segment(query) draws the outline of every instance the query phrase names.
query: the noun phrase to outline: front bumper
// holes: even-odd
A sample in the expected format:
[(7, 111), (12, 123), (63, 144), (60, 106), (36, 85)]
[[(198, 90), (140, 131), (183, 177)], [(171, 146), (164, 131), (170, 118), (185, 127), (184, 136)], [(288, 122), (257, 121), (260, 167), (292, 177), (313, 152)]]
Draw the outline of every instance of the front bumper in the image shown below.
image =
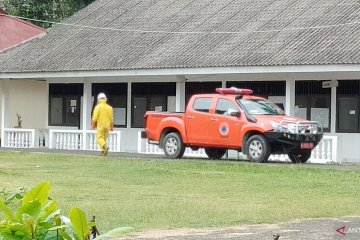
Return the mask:
[(323, 133), (318, 133), (314, 134), (310, 133), (297, 133), (279, 132), (269, 131), (271, 132), (267, 132), (264, 134), (268, 139), (270, 143), (282, 143), (285, 147), (285, 145), (289, 145), (288, 147), (292, 148), (293, 149), (301, 149), (301, 144), (308, 143), (313, 143), (313, 147), (315, 147), (321, 140), (323, 136)]

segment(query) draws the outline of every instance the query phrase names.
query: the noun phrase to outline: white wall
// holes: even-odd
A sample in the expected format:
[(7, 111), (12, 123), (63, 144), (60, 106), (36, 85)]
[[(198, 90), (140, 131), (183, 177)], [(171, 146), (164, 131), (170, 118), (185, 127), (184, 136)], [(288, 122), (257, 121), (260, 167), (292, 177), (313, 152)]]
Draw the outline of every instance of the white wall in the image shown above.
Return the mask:
[(338, 150), (338, 156), (342, 157), (337, 161), (342, 162), (355, 162), (360, 163), (360, 147), (359, 149), (360, 143), (360, 134), (356, 133), (338, 133), (334, 134), (329, 134), (337, 136), (338, 147), (337, 152)]
[(139, 131), (143, 131), (145, 129), (139, 128), (115, 128), (115, 130), (119, 130), (121, 131), (120, 150), (122, 152), (134, 152), (134, 153), (138, 151), (138, 133)]
[(16, 114), (19, 113), (23, 119), (22, 126), (24, 128), (46, 128), (47, 108), (47, 90), (45, 81), (23, 80), (10, 80), (9, 95), (9, 108), (8, 123), (4, 126), (11, 128), (17, 125), (17, 118)]

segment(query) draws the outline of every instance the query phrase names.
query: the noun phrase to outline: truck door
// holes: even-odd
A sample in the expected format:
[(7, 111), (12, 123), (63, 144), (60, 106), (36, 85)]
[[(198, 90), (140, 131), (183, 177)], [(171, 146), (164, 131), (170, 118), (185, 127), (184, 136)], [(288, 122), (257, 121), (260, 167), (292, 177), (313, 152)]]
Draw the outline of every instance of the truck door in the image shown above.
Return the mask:
[(207, 144), (209, 131), (208, 132), (209, 118), (209, 113), (213, 97), (199, 97), (194, 100), (192, 106), (188, 107), (185, 118), (186, 133), (190, 144), (202, 145)]
[(215, 111), (210, 118), (209, 135), (209, 140), (212, 144), (216, 144), (216, 146), (223, 147), (234, 147), (238, 148), (240, 145), (240, 140), (241, 130), (244, 124), (243, 116), (238, 117), (238, 116), (229, 116), (229, 110), (233, 110), (240, 111), (240, 108), (233, 102), (228, 99), (218, 98), (215, 109)]

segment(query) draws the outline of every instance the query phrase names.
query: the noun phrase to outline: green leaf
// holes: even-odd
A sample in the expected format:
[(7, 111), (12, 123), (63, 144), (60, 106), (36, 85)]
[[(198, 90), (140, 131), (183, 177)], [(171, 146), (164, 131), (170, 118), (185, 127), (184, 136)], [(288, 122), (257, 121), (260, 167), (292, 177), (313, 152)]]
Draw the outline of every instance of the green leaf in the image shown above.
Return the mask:
[(57, 202), (52, 200), (53, 201), (49, 201), (46, 205), (41, 211), (39, 218), (39, 221), (46, 221), (50, 220), (47, 218), (52, 215), (52, 213), (56, 212), (57, 210), (58, 204)]
[(4, 221), (0, 223), (0, 240), (2, 236), (4, 238), (2, 239), (10, 240), (14, 240), (31, 239), (31, 236), (28, 227), (24, 224), (17, 223), (11, 222), (4, 222)]
[(49, 194), (51, 186), (50, 182), (46, 182), (48, 181), (38, 184), (38, 185), (27, 192), (24, 195), (22, 204), (25, 205), (28, 203), (29, 203), (33, 202), (37, 200), (40, 202), (41, 206), (44, 206), (48, 199)]
[(112, 238), (119, 237), (125, 235), (134, 230), (134, 228), (130, 227), (118, 227), (120, 228), (116, 228), (112, 230), (111, 230), (108, 232), (95, 238), (95, 240), (99, 240)]
[(70, 221), (76, 232), (80, 238), (82, 240), (86, 240), (90, 230), (88, 227), (87, 220), (85, 216), (85, 214), (80, 208), (74, 207), (70, 209), (69, 214)]
[(3, 199), (0, 198), (0, 210), (3, 211), (5, 216), (8, 220), (15, 221), (15, 217), (10, 208), (7, 207), (4, 202)]
[(26, 214), (31, 216), (32, 218), (37, 219), (40, 213), (41, 209), (41, 205), (39, 201), (33, 201), (35, 202), (30, 202), (24, 205), (19, 208), (16, 214), (17, 218), (20, 219), (22, 218), (22, 215)]
[(44, 221), (47, 222), (51, 220), (54, 220), (56, 223), (56, 217), (60, 215), (60, 209), (57, 209), (48, 216), (47, 217)]
[(55, 226), (48, 229), (50, 231), (58, 230), (61, 229), (65, 229), (68, 227), (65, 225), (58, 225), (60, 226)]
[(33, 219), (30, 215), (24, 214), (23, 217), (24, 222), (28, 228), (28, 230), (30, 234), (32, 237), (35, 236), (35, 224), (34, 217)]

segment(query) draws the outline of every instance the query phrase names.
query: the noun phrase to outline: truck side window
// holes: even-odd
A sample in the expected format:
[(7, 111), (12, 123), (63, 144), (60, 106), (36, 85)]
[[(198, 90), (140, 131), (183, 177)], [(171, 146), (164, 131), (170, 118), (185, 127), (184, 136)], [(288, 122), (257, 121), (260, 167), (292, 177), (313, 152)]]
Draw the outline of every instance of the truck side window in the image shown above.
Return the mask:
[(193, 104), (193, 109), (197, 111), (204, 112), (209, 112), (211, 104), (212, 98), (196, 98)]
[(234, 110), (238, 110), (238, 107), (232, 102), (226, 99), (223, 99), (219, 98), (215, 110), (215, 112), (216, 114), (225, 115), (227, 114), (228, 110), (232, 109)]

